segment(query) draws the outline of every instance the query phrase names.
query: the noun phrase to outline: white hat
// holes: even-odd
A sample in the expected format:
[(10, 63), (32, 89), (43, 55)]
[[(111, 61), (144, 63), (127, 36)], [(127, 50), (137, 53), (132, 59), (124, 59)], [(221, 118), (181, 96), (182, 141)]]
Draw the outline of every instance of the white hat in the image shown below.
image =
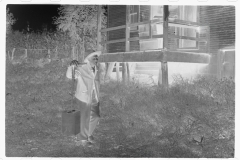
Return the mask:
[(90, 53), (84, 60), (84, 62), (88, 62), (91, 57), (92, 59), (92, 57), (97, 55), (97, 56), (101, 55), (101, 51), (95, 51), (97, 52)]

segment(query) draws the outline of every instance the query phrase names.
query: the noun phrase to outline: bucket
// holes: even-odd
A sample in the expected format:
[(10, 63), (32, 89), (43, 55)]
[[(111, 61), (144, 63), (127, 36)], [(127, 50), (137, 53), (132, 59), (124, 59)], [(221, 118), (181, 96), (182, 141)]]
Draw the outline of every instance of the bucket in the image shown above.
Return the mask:
[(80, 133), (80, 112), (73, 108), (76, 107), (76, 99), (74, 98), (75, 88), (75, 66), (72, 70), (72, 91), (71, 93), (72, 99), (69, 101), (64, 102), (64, 107), (69, 108), (62, 112), (62, 133), (66, 135), (78, 135), (76, 134)]
[(77, 135), (80, 131), (80, 111), (74, 110), (69, 110), (67, 111), (63, 111), (62, 114), (62, 133), (66, 135)]

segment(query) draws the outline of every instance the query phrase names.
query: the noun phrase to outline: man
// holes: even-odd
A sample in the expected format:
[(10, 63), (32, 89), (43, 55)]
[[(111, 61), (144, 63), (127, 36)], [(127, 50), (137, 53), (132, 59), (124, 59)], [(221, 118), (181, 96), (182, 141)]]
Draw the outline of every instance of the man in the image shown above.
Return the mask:
[(100, 117), (99, 102), (99, 92), (100, 82), (101, 68), (99, 63), (98, 65), (98, 56), (102, 53), (98, 51), (99, 52), (96, 52), (92, 53), (85, 58), (84, 62), (86, 62), (87, 63), (83, 65), (79, 65), (79, 61), (73, 60), (67, 70), (66, 76), (71, 79), (72, 77), (72, 71), (73, 67), (76, 67), (75, 72), (75, 79), (77, 79), (77, 85), (75, 95), (77, 103), (78, 108), (79, 106), (80, 114), (80, 133), (77, 135), (78, 143), (82, 144), (83, 146), (87, 145), (91, 145), (93, 142), (93, 137), (92, 135), (94, 130), (99, 122)]

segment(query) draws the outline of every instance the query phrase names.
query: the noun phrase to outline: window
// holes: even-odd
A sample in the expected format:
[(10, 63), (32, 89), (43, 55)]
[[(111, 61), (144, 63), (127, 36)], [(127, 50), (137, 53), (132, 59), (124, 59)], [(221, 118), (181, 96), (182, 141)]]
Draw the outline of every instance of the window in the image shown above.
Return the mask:
[(151, 19), (156, 19), (164, 17), (163, 16), (163, 6), (161, 5), (162, 6), (157, 6), (153, 5), (155, 6), (151, 6)]
[[(146, 50), (159, 49), (163, 47), (163, 38), (155, 38), (151, 39), (146, 39), (140, 40), (140, 50)], [(163, 15), (163, 6), (161, 5), (151, 5), (147, 13), (149, 13), (149, 19), (147, 20), (162, 19)], [(161, 23), (153, 23), (155, 24), (151, 24), (151, 29), (152, 35), (159, 35), (163, 34), (163, 24)], [(149, 26), (150, 28), (149, 24), (144, 24), (139, 26), (139, 37), (149, 36)], [(146, 12), (145, 15), (147, 15)]]
[[(151, 7), (151, 20), (156, 19), (162, 19), (163, 17), (163, 7), (162, 5), (158, 6), (156, 5), (155, 7), (155, 5)], [(156, 24), (152, 24), (152, 34), (155, 35), (159, 34), (163, 34), (163, 29), (162, 24), (158, 24), (154, 23)]]
[[(138, 15), (139, 10), (139, 6), (137, 5), (130, 5), (130, 23), (138, 23), (139, 22), (138, 17), (139, 19), (139, 13)], [(135, 27), (131, 27), (130, 30), (132, 32), (137, 32), (138, 28), (137, 26)]]
[[(193, 22), (197, 22), (197, 6), (179, 6), (179, 18), (180, 20), (184, 20)], [(179, 35), (182, 36), (192, 37), (196, 37), (197, 35), (196, 29), (186, 28), (179, 28), (178, 31), (179, 31)], [(196, 48), (197, 46), (197, 42), (192, 40), (189, 40), (179, 39), (179, 48)]]

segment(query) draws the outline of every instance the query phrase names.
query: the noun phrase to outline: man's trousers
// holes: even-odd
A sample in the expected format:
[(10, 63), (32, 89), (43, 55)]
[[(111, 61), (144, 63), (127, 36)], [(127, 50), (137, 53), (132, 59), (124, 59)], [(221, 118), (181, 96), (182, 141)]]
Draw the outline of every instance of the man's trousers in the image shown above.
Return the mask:
[(95, 103), (90, 105), (86, 105), (88, 104), (77, 99), (77, 103), (76, 104), (78, 108), (80, 111), (80, 132), (77, 136), (79, 141), (80, 140), (87, 140), (89, 136), (91, 136), (96, 127), (99, 122), (100, 118), (100, 112), (99, 103)]

